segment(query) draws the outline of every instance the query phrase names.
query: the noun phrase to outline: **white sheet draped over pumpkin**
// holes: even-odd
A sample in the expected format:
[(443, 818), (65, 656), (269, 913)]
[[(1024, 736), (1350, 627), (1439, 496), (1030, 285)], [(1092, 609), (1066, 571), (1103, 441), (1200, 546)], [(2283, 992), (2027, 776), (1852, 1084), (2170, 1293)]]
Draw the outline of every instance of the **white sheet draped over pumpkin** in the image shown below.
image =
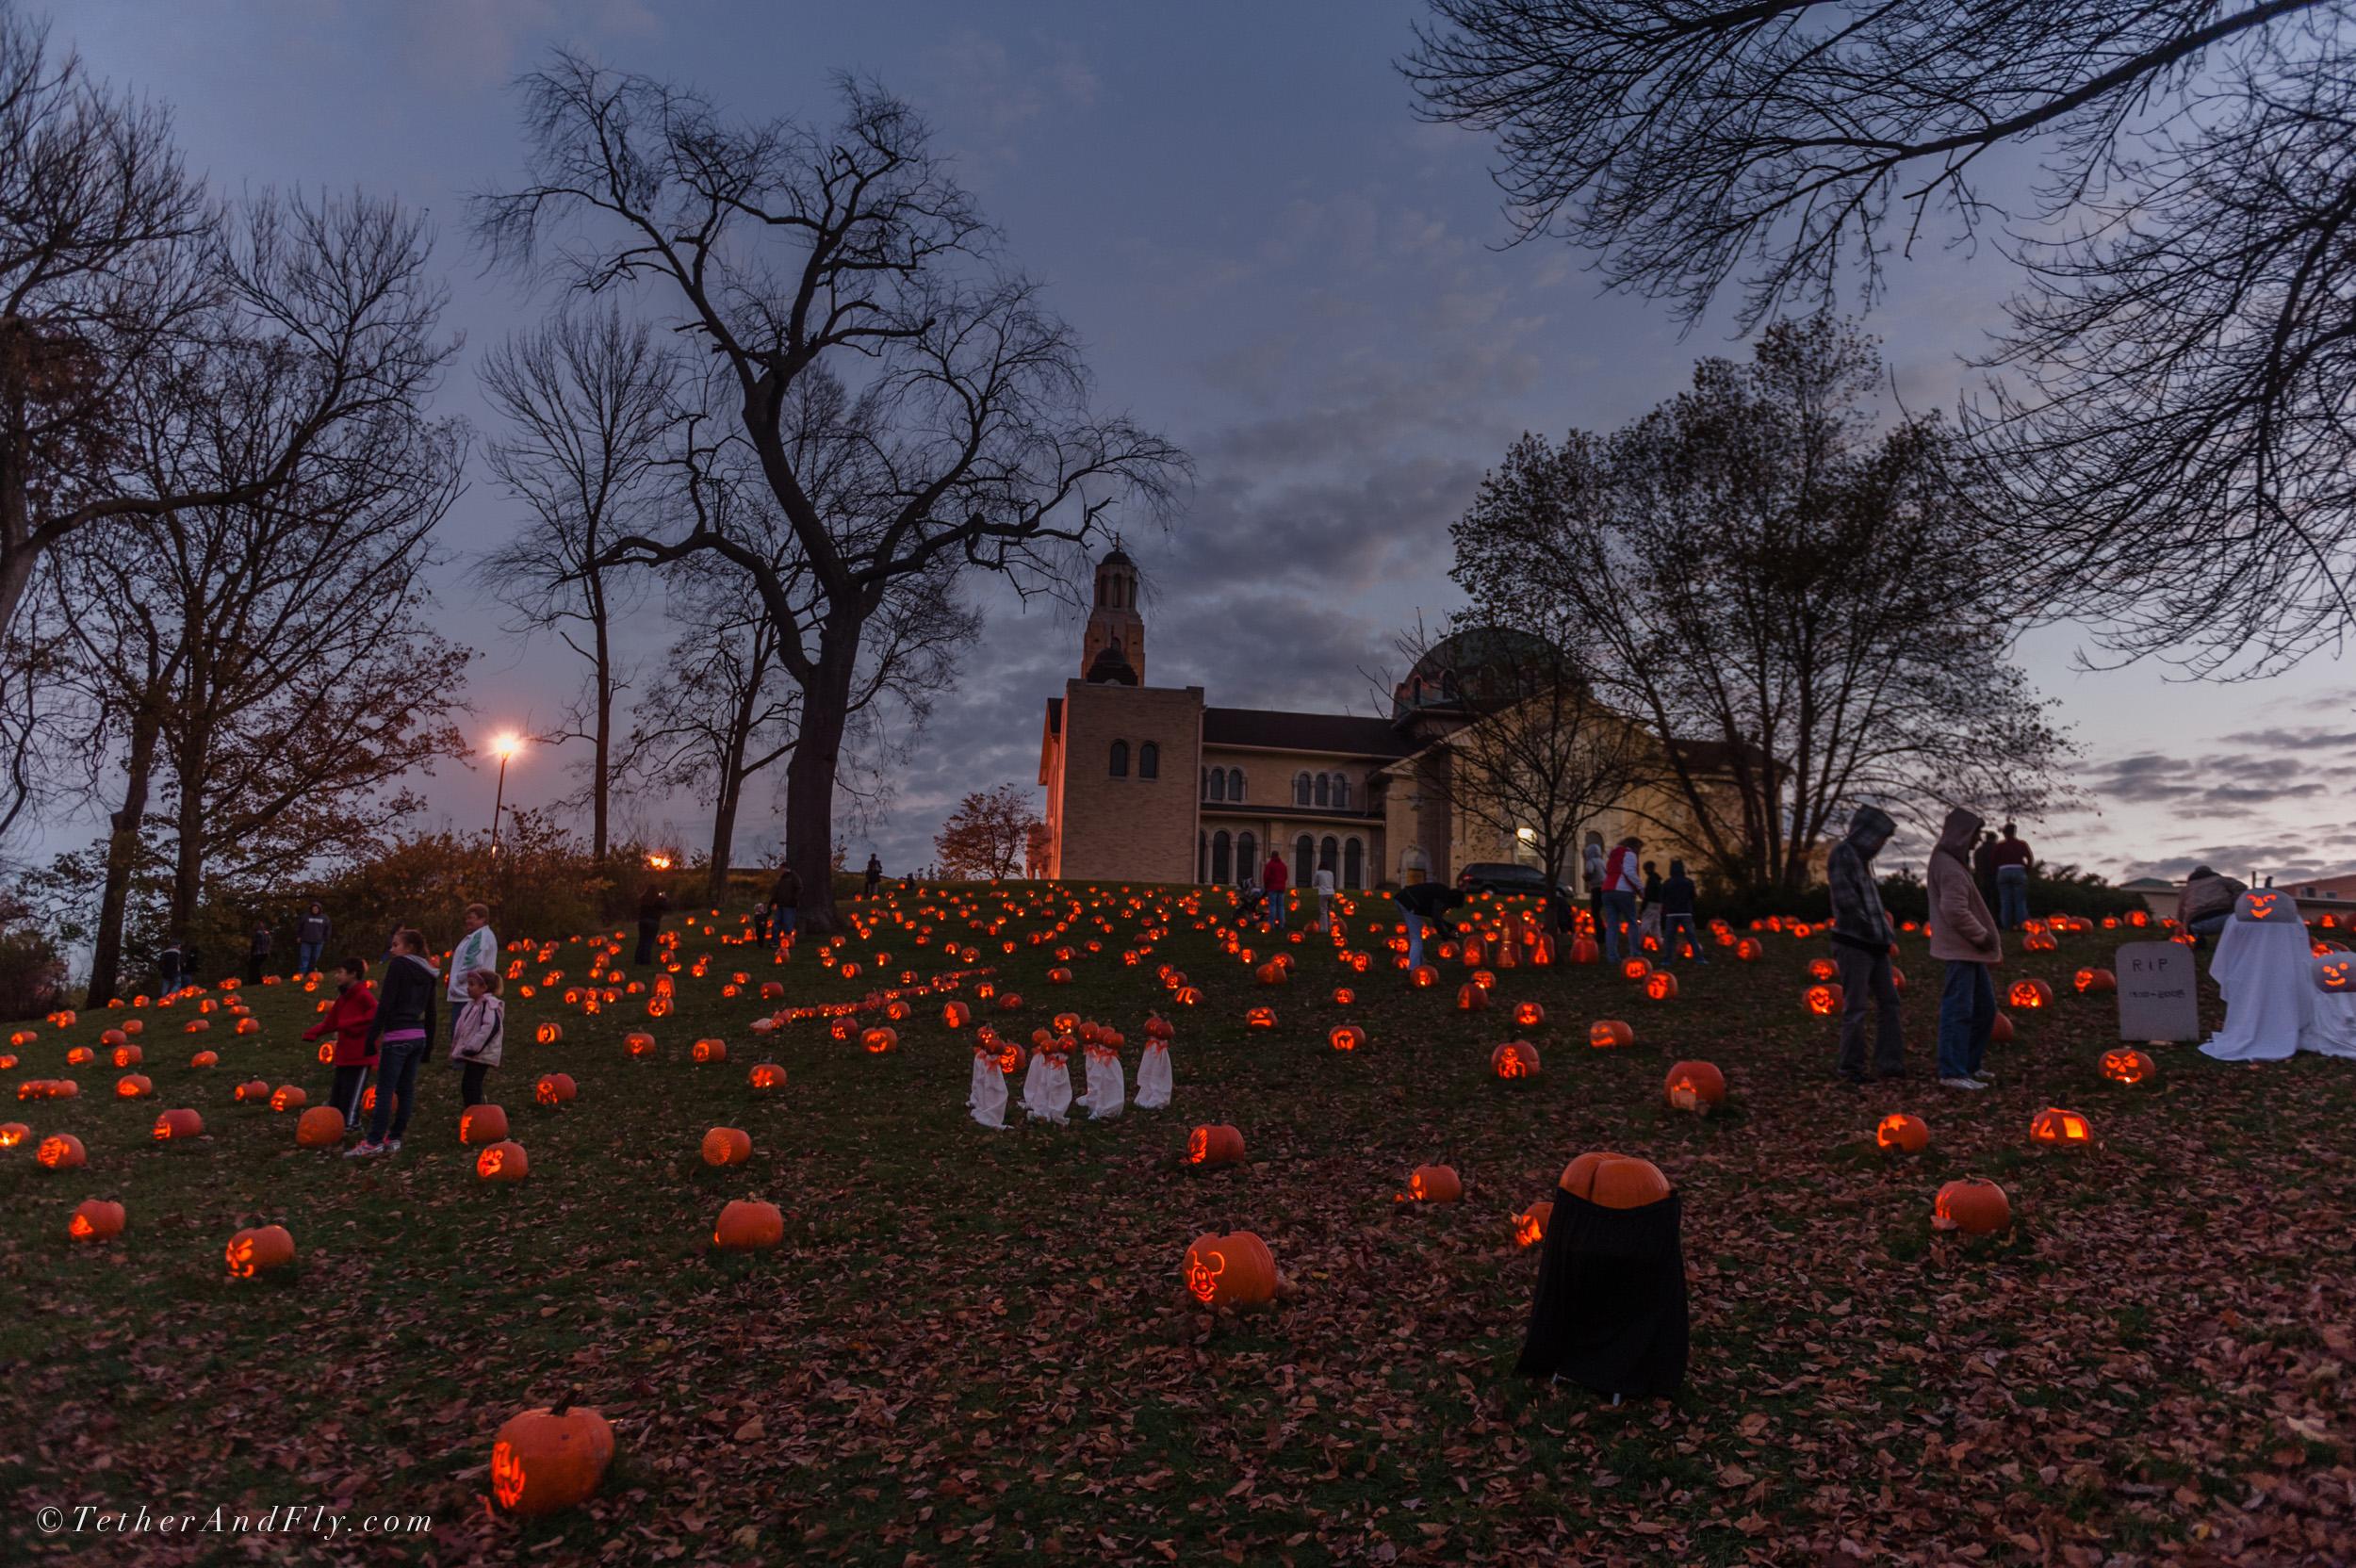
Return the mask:
[(1141, 1109), (1166, 1108), (1171, 1102), (1172, 1072), (1166, 1041), (1150, 1037), (1140, 1058), (1135, 1104)]
[(2203, 1054), (2226, 1061), (2281, 1061), (2303, 1050), (2341, 1054), (2330, 1036), (2336, 1026), (2320, 1022), (2321, 1004), (2331, 1003), (2336, 1016), (2340, 998), (2325, 998), (2313, 988), (2310, 941), (2304, 923), (2238, 919), (2225, 921), (2209, 969), (2228, 1006), (2224, 1026), (2200, 1047)]

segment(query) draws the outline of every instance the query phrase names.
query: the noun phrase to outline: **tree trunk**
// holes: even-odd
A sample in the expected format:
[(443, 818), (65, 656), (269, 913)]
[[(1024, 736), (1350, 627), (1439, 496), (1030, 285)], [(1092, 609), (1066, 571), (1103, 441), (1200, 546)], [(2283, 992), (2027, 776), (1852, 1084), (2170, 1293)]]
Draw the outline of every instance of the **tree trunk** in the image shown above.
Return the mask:
[(741, 739), (731, 755), (724, 759), (710, 857), (709, 896), (712, 907), (725, 907), (735, 823), (743, 786), (742, 760), (743, 743)]
[(112, 999), (119, 986), (123, 938), (129, 887), (138, 860), (140, 825), (145, 814), (159, 726), (153, 716), (143, 711), (134, 717), (125, 769), (127, 775), (123, 807), (112, 815), (105, 880), (95, 937), (87, 1008), (97, 1009)]
[(802, 684), (802, 715), (794, 751), (787, 767), (787, 859), (802, 882), (798, 929), (828, 936), (842, 929), (835, 899), (832, 862), (832, 798), (856, 670), (861, 627), (854, 611), (835, 618), (821, 632), (819, 654), (810, 680)]
[(199, 732), (192, 728), (181, 746), (175, 747), (174, 773), (178, 782), (173, 874), (167, 926), (169, 933), (185, 939), (199, 906), (205, 848), (203, 780), (205, 747)]
[(612, 712), (614, 697), (610, 640), (601, 586), (593, 577), (591, 599), (596, 649), (595, 690), (596, 708), (592, 786), (593, 803), (593, 860), (601, 866), (607, 858), (609, 840), (609, 808), (611, 785)]

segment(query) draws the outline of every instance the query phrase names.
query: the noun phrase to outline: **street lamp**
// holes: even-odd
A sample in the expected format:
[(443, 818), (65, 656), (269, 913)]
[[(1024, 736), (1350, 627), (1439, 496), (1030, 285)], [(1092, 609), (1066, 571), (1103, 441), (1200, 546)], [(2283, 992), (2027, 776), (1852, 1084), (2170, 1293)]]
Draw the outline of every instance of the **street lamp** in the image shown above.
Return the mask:
[(501, 809), (503, 806), (504, 775), (508, 761), (520, 748), (521, 741), (517, 736), (510, 733), (497, 737), (491, 746), (500, 760), (491, 835), (491, 851), (495, 856)]

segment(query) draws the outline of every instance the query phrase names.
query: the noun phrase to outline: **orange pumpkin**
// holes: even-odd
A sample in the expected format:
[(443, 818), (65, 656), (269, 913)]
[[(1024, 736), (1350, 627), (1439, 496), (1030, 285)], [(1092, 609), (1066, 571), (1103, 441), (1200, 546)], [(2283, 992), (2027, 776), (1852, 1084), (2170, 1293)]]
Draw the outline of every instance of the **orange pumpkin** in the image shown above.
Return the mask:
[(739, 1200), (726, 1204), (714, 1223), (713, 1245), (719, 1250), (732, 1251), (762, 1250), (777, 1247), (783, 1239), (783, 1217), (777, 1206), (763, 1201)]
[(864, 1050), (871, 1054), (885, 1054), (898, 1045), (897, 1032), (885, 1024), (867, 1028), (860, 1036), (860, 1042)]
[(1653, 972), (1654, 968), (1649, 960), (1640, 957), (1631, 957), (1622, 962), (1621, 971), (1624, 977), (1630, 980), (1643, 981)]
[(563, 1030), (561, 1024), (551, 1021), (539, 1023), (534, 1032), (535, 1043), (545, 1044), (555, 1043), (563, 1040)]
[(1570, 945), (1570, 960), (1573, 964), (1585, 965), (1599, 962), (1602, 957), (1602, 951), (1597, 942), (1589, 938), (1578, 938)]
[(1811, 1014), (1817, 1016), (1833, 1016), (1842, 1012), (1845, 1005), (1845, 991), (1839, 984), (1820, 984), (1809, 988), (1803, 995), (1804, 1007)]
[(2101, 1072), (2105, 1079), (2132, 1086), (2144, 1082), (2157, 1074), (2156, 1062), (2143, 1052), (2128, 1048), (2106, 1051), (2101, 1061)]
[(1837, 980), (1839, 972), (1836, 962), (1829, 958), (1820, 957), (1810, 961), (1806, 969), (1811, 982), (1827, 983)]
[(787, 1083), (787, 1074), (782, 1067), (774, 1063), (761, 1063), (753, 1067), (748, 1079), (751, 1087), (760, 1090), (773, 1090), (784, 1087)]
[(1534, 1001), (1525, 1001), (1514, 1005), (1513, 1021), (1517, 1027), (1530, 1029), (1542, 1027), (1545, 1021), (1545, 1010), (1542, 1004)]
[(2032, 1010), (2049, 1006), (2053, 997), (2050, 988), (2042, 979), (2023, 979), (2014, 983), (2009, 989), (2007, 1000), (2011, 1006)]
[(727, 1059), (728, 1048), (726, 1041), (715, 1037), (707, 1037), (694, 1042), (691, 1048), (692, 1060), (698, 1063), (711, 1063), (723, 1062)]
[(2009, 1015), (2000, 1009), (1997, 1013), (1991, 1026), (1989, 1038), (1991, 1043), (2004, 1043), (2012, 1041), (2015, 1037), (2015, 1026)]
[(97, 1200), (87, 1200), (74, 1210), (68, 1226), (70, 1237), (79, 1241), (106, 1241), (120, 1234), (125, 1222), (125, 1211), (123, 1203)]
[(1646, 977), (1644, 988), (1648, 997), (1657, 1001), (1674, 1000), (1678, 995), (1678, 983), (1676, 975), (1665, 971), (1659, 971)]
[(1881, 1120), (1876, 1129), (1876, 1143), (1884, 1150), (1895, 1150), (1907, 1154), (1918, 1153), (1926, 1149), (1929, 1141), (1929, 1131), (1925, 1122), (1918, 1117), (1904, 1113), (1891, 1113)]
[(50, 1135), (42, 1139), (36, 1151), (35, 1160), (46, 1168), (57, 1169), (83, 1167), (87, 1162), (86, 1152), (78, 1137), (68, 1134)]
[(153, 1128), (153, 1137), (158, 1142), (196, 1137), (203, 1134), (203, 1122), (200, 1114), (191, 1108), (166, 1110), (159, 1116)]
[(1354, 1004), (1355, 1001), (1354, 991), (1348, 988), (1336, 988), (1332, 994), (1332, 1001), (1335, 1005), (1348, 1006)]
[(1662, 1200), (1672, 1192), (1665, 1176), (1648, 1161), (1610, 1152), (1591, 1152), (1576, 1157), (1563, 1170), (1560, 1183), (1562, 1189), (1605, 1208), (1625, 1209), (1640, 1207)]
[(295, 1254), (295, 1247), (290, 1233), (280, 1225), (242, 1229), (234, 1233), (224, 1251), (227, 1271), (234, 1277), (250, 1279), (291, 1262)]
[(1050, 984), (1055, 986), (1066, 986), (1072, 984), (1073, 979), (1072, 971), (1068, 968), (1056, 967), (1048, 972), (1047, 978)]
[(1615, 1020), (1599, 1020), (1591, 1024), (1589, 1035), (1591, 1046), (1599, 1049), (1605, 1049), (1630, 1046), (1634, 1043), (1633, 1030), (1627, 1022)]
[(1273, 1008), (1266, 1006), (1254, 1006), (1247, 1012), (1245, 1022), (1248, 1030), (1256, 1031), (1273, 1030), (1277, 1024), (1277, 1016)]
[(141, 1098), (153, 1093), (152, 1080), (145, 1075), (134, 1073), (125, 1075), (117, 1081), (116, 1093), (119, 1099)]
[(2009, 1201), (2003, 1188), (1991, 1181), (1975, 1177), (1945, 1184), (1936, 1195), (1933, 1220), (1934, 1228), (1944, 1231), (1959, 1230), (1969, 1234), (1990, 1234), (2004, 1228), (2011, 1220)]
[(1498, 1079), (1517, 1079), (1536, 1076), (1540, 1070), (1539, 1054), (1533, 1045), (1522, 1040), (1513, 1040), (1499, 1044), (1492, 1051), (1492, 1071)]
[(707, 1132), (702, 1141), (702, 1154), (706, 1165), (717, 1167), (744, 1163), (750, 1159), (752, 1152), (751, 1140), (745, 1132), (735, 1128), (716, 1127)]
[(1329, 1033), (1329, 1041), (1334, 1051), (1354, 1052), (1365, 1043), (1366, 1037), (1362, 1030), (1353, 1025), (1342, 1024), (1333, 1027)]
[(535, 1090), (535, 1099), (541, 1105), (560, 1105), (570, 1102), (577, 1097), (577, 1086), (567, 1073), (550, 1073), (545, 1075), (538, 1081)]
[(1439, 978), (1438, 971), (1433, 966), (1427, 964), (1417, 966), (1410, 972), (1410, 984), (1416, 988), (1430, 988), (1437, 985)]
[(1755, 962), (1764, 956), (1764, 945), (1755, 938), (1742, 938), (1736, 942), (1734, 948), (1735, 955), (1738, 959), (1746, 962)]
[(2114, 993), (2117, 988), (2116, 974), (2108, 969), (2089, 968), (2077, 971), (2074, 977), (2075, 988), (2082, 994)]
[(459, 1141), (464, 1146), (481, 1146), (504, 1140), (509, 1135), (508, 1119), (502, 1107), (488, 1103), (482, 1103), (464, 1109), (460, 1119)]
[(1468, 983), (1460, 987), (1455, 1009), (1464, 1011), (1478, 1011), (1486, 1010), (1488, 1004), (1488, 988), (1474, 983)]
[(1551, 1201), (1542, 1200), (1534, 1203), (1513, 1218), (1514, 1239), (1517, 1245), (1526, 1248), (1543, 1240), (1552, 1213), (1553, 1205)]
[(476, 1173), (481, 1179), (504, 1182), (519, 1182), (529, 1175), (529, 1160), (523, 1146), (511, 1140), (492, 1144), (483, 1149), (476, 1162)]
[(1723, 1103), (1726, 1095), (1726, 1085), (1722, 1071), (1712, 1064), (1703, 1061), (1681, 1061), (1672, 1067), (1664, 1083), (1664, 1096), (1669, 1105), (1681, 1110), (1705, 1115)]
[(494, 1440), (490, 1471), (494, 1498), (511, 1513), (527, 1517), (552, 1514), (578, 1505), (595, 1493), (612, 1459), (614, 1444), (610, 1424), (593, 1408), (560, 1406), (524, 1411), (502, 1425)]
[(25, 1142), (30, 1136), (31, 1129), (25, 1124), (17, 1122), (0, 1123), (0, 1149), (15, 1148)]
[(1224, 1234), (1213, 1233), (1199, 1236), (1187, 1249), (1182, 1266), (1187, 1291), (1204, 1305), (1239, 1307), (1264, 1304), (1274, 1299), (1279, 1278), (1270, 1250), (1253, 1232), (1236, 1232)]
[(2091, 1142), (2091, 1125), (2081, 1114), (2056, 1107), (2046, 1107), (2033, 1118), (2029, 1135), (2032, 1141), (2049, 1144), (2083, 1144)]
[(1241, 1162), (1244, 1157), (1244, 1142), (1238, 1130), (1231, 1125), (1216, 1124), (1194, 1127), (1189, 1135), (1186, 1157), (1187, 1163), (1203, 1168), (1214, 1168)]
[(944, 1005), (942, 1016), (943, 1024), (953, 1030), (966, 1027), (971, 1022), (971, 1011), (965, 1003), (952, 1000)]
[(1407, 1196), (1412, 1200), (1419, 1202), (1443, 1203), (1457, 1201), (1463, 1197), (1463, 1186), (1458, 1174), (1453, 1168), (1444, 1165), (1429, 1165), (1416, 1168), (1410, 1175)]
[(269, 1098), (271, 1110), (280, 1112), (300, 1109), (307, 1104), (307, 1091), (295, 1085), (279, 1086)]

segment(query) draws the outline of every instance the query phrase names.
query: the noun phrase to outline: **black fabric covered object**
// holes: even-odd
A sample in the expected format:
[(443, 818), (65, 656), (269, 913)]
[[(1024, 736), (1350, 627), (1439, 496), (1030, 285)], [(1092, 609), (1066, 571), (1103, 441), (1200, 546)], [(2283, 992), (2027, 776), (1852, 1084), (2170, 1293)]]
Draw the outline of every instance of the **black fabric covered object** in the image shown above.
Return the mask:
[(1530, 1378), (1563, 1377), (1602, 1395), (1645, 1397), (1673, 1396), (1683, 1382), (1689, 1359), (1690, 1327), (1681, 1242), (1681, 1193), (1635, 1209), (1609, 1209), (1559, 1187), (1541, 1252), (1530, 1326), (1516, 1370)]

